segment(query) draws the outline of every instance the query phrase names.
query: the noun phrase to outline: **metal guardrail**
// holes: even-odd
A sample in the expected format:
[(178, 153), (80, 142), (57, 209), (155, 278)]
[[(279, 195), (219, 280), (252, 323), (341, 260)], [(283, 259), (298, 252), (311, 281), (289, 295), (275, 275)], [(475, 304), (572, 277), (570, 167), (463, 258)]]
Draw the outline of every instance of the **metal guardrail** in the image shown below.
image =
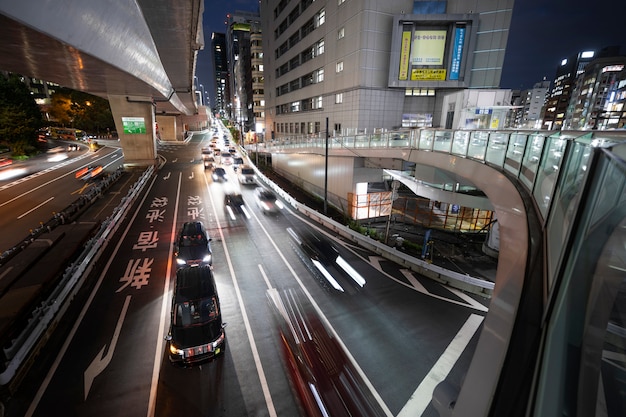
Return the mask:
[(114, 209), (114, 213), (102, 224), (98, 233), (86, 243), (85, 248), (77, 260), (67, 268), (59, 284), (46, 300), (36, 307), (32, 313), (29, 324), (18, 337), (13, 340), (11, 345), (3, 349), (5, 354), (9, 360), (5, 370), (0, 374), (0, 387), (10, 384), (15, 375), (33, 352), (39, 342), (46, 340), (48, 335), (54, 330), (69, 306), (69, 303), (81, 287), (83, 282), (83, 278), (89, 274), (108, 243), (107, 238), (116, 232), (121, 223), (120, 219), (125, 216), (147, 181), (154, 172), (154, 166), (150, 166), (132, 187), (120, 205)]
[(411, 256), (387, 245), (355, 231), (298, 202), (262, 173), (253, 163), (249, 161), (256, 171), (256, 175), (295, 209), (316, 222), (332, 230), (346, 239), (374, 252), (384, 258), (401, 265), (414, 272), (461, 290), (485, 296), (491, 296), (495, 284), (489, 281), (452, 271)]

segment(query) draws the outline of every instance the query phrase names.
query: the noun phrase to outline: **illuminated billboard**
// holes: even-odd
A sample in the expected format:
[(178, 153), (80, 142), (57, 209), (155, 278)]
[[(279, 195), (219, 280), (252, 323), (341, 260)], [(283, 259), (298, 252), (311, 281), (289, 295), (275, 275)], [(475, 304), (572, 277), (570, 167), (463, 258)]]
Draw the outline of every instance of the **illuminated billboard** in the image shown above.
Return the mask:
[(471, 40), (474, 36), (478, 17), (474, 15), (433, 14), (429, 15), (420, 14), (418, 15), (404, 15), (394, 17), (394, 21), (389, 79), (389, 87), (423, 87), (431, 85), (439, 87), (464, 87), (466, 68), (470, 68), (468, 61), (471, 57), (473, 46)]
[(410, 56), (411, 64), (415, 66), (424, 65), (443, 65), (443, 61), (446, 43), (446, 30), (415, 30), (413, 33), (413, 39)]

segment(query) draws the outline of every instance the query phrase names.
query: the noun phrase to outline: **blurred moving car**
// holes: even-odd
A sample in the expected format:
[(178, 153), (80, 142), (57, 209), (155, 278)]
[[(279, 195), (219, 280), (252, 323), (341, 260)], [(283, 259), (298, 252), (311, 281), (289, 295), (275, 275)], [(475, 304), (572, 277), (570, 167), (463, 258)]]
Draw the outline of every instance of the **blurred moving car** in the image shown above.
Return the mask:
[(210, 156), (203, 158), (203, 161), (204, 169), (213, 169), (215, 166), (215, 161), (214, 157)]
[(278, 200), (274, 192), (266, 188), (262, 187), (257, 187), (255, 190), (255, 200), (258, 206), (264, 214), (274, 214), (279, 212), (283, 207), (282, 203)]
[(236, 220), (238, 216), (242, 216), (249, 220), (250, 216), (245, 206), (245, 203), (241, 194), (236, 192), (230, 192), (225, 194), (224, 200), (224, 204), (225, 210), (231, 220)]
[(213, 155), (213, 150), (210, 146), (208, 147), (203, 147), (201, 150), (201, 154), (203, 159), (214, 156)]
[(239, 167), (238, 179), (241, 184), (248, 185), (252, 185), (256, 184), (256, 175), (254, 170), (251, 166), (247, 165), (243, 165)]
[(375, 417), (387, 415), (379, 404), (341, 345), (326, 327), (312, 305), (302, 293), (293, 289), (282, 290), (269, 289), (267, 295), (276, 317), (280, 334), (279, 340), (285, 365), (295, 393), (307, 417), (344, 416)]
[(220, 182), (228, 181), (227, 180), (227, 175), (225, 169), (221, 167), (214, 167), (212, 175), (213, 181)]
[(202, 222), (197, 221), (195, 222), (185, 222), (182, 227), (175, 243), (174, 254), (176, 261), (178, 267), (189, 266), (199, 266), (205, 264), (212, 265), (212, 252), (210, 244), (211, 240)]
[(230, 165), (233, 163), (233, 159), (231, 154), (228, 152), (223, 151), (221, 154), (221, 163), (225, 165)]
[(342, 292), (347, 291), (339, 282), (344, 280), (343, 275), (347, 275), (352, 280), (351, 283), (355, 284), (357, 288), (363, 288), (367, 281), (340, 255), (338, 250), (328, 238), (321, 233), (311, 230), (305, 230), (297, 234), (292, 228), (287, 228), (288, 232), (300, 249), (316, 269), (331, 286), (336, 290)]
[(99, 166), (90, 166), (84, 167), (76, 172), (75, 175), (76, 178), (86, 181), (90, 179), (94, 179), (103, 174), (104, 170), (102, 166), (98, 165)]
[(222, 323), (219, 299), (212, 271), (208, 266), (196, 268), (184, 268), (177, 271), (171, 307), (171, 321), (168, 334), (165, 338), (168, 344), (167, 349), (170, 361), (174, 364), (189, 365), (211, 360), (225, 351), (225, 329), (226, 323)]
[(13, 161), (11, 158), (10, 158), (2, 157), (4, 158), (0, 158), (0, 168), (5, 167), (12, 165)]

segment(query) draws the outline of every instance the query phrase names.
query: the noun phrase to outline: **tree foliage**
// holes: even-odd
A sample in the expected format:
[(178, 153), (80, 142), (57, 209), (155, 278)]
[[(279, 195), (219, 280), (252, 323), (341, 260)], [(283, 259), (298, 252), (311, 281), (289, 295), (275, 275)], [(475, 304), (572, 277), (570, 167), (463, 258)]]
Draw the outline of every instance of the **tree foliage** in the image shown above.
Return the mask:
[(0, 75), (0, 144), (10, 148), (14, 156), (19, 156), (34, 152), (37, 145), (37, 135), (38, 131), (43, 125), (43, 118), (39, 107), (34, 100), (27, 86), (23, 83), (18, 75), (11, 75), (7, 78)]
[(50, 116), (61, 126), (75, 128), (83, 130), (89, 133), (97, 134), (108, 131), (106, 129), (115, 130), (114, 121), (108, 100), (82, 92), (69, 89), (63, 88), (56, 91), (51, 97), (51, 106), (49, 112)]

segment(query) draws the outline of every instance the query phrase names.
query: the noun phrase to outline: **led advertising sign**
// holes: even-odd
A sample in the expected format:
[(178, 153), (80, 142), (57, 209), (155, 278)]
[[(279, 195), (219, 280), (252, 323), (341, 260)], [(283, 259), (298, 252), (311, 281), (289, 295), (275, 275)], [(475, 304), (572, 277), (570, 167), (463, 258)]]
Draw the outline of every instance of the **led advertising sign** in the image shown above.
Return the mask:
[(443, 65), (444, 54), (446, 43), (446, 30), (415, 30), (413, 38), (413, 43), (411, 47), (411, 52), (410, 59), (412, 65), (425, 66), (430, 66), (432, 65), (439, 66)]

